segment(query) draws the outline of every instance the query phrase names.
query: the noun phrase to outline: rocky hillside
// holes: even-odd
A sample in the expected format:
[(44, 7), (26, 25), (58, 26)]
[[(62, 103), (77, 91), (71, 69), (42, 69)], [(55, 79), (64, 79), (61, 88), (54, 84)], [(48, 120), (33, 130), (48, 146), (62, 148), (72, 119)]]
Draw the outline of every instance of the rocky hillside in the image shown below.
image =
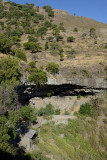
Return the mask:
[[(17, 57), (25, 61), (26, 64), (33, 63), (36, 68), (41, 67), (47, 71), (46, 68), (47, 64), (52, 62), (59, 64), (59, 74), (52, 74), (48, 69), (48, 76), (50, 79), (54, 79), (54, 83), (58, 84), (67, 83), (71, 83), (75, 84), (82, 85), (99, 88), (106, 88), (106, 81), (107, 77), (106, 73), (107, 55), (107, 46), (106, 42), (107, 36), (107, 24), (101, 23), (91, 19), (84, 17), (74, 16), (64, 11), (52, 9), (50, 6), (44, 6), (43, 8), (35, 7), (32, 3), (31, 5), (27, 4), (22, 6), (11, 2), (5, 2), (4, 5), (0, 2), (0, 11), (1, 9), (0, 18), (0, 22), (1, 38), (6, 34), (7, 41), (11, 44), (5, 44), (9, 46), (3, 50), (1, 47), (1, 53), (7, 54), (7, 53)], [(0, 45), (2, 46), (2, 41)]]
[[(107, 50), (107, 25), (88, 18), (71, 15), (64, 11), (53, 9), (49, 6), (38, 7), (27, 3), (22, 5), (9, 1), (0, 1), (0, 158), (8, 160), (78, 160), (106, 160), (107, 140), (106, 126), (107, 122)], [(100, 94), (95, 94), (100, 92)]]

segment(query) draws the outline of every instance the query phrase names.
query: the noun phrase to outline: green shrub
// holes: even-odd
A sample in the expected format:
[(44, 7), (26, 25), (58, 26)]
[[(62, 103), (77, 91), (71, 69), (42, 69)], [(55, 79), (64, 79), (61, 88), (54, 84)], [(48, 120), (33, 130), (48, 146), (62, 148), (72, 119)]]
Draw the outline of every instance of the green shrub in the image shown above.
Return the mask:
[(35, 33), (34, 28), (30, 27), (25, 26), (27, 27), (24, 28), (25, 34), (34, 34)]
[(78, 32), (78, 28), (74, 28), (73, 32)]
[(85, 33), (82, 34), (82, 39), (86, 39), (84, 38), (88, 35)]
[(104, 48), (107, 49), (107, 45), (106, 43)]
[(62, 53), (60, 53), (60, 61), (63, 61), (64, 59), (64, 54)]
[(54, 37), (50, 36), (49, 37), (48, 36), (46, 40), (50, 42), (53, 42)]
[(93, 42), (95, 43), (93, 44), (97, 44), (97, 40)]
[(53, 17), (54, 17), (54, 11), (49, 11), (48, 14), (48, 16)]
[(19, 81), (21, 76), (21, 73), (19, 69), (19, 64), (18, 60), (12, 57), (5, 57), (1, 59), (0, 60), (0, 84), (2, 82), (11, 81), (9, 80)]
[(46, 70), (51, 73), (54, 74), (59, 72), (59, 65), (55, 63), (51, 62), (52, 63), (48, 63), (46, 67)]
[(76, 39), (72, 36), (67, 38), (67, 42), (74, 42), (75, 40)]
[(45, 5), (47, 6), (43, 6), (43, 10), (44, 8), (45, 10), (48, 14), (48, 16), (53, 17), (54, 17), (54, 11), (52, 11), (52, 7), (49, 5)]
[(90, 32), (89, 30), (90, 34), (90, 38), (91, 37), (95, 39), (97, 38), (96, 31), (96, 29), (94, 28), (90, 28)]
[(16, 55), (15, 53), (16, 57), (17, 57), (22, 60), (25, 61), (27, 61), (27, 57), (25, 53), (25, 52), (20, 49), (18, 49), (15, 51)]
[(36, 36), (41, 36), (45, 35), (47, 31), (47, 27), (43, 26), (38, 29), (36, 34), (38, 35)]
[(60, 109), (56, 109), (54, 114), (56, 115), (60, 115)]
[(79, 94), (77, 97), (78, 100), (81, 99), (81, 95)]
[(21, 37), (19, 36), (23, 35), (23, 30), (20, 28), (19, 27), (15, 28), (12, 32), (9, 33), (10, 36), (16, 36)]
[(29, 65), (31, 68), (35, 68), (35, 61), (31, 61), (29, 64)]
[(24, 120), (28, 120), (32, 122), (35, 120), (36, 120), (36, 116), (35, 111), (31, 106), (25, 106), (21, 108), (20, 111), (21, 116), (23, 119)]
[(67, 111), (65, 111), (63, 115), (69, 115), (71, 114)]
[(56, 35), (56, 41), (59, 42), (57, 41), (62, 41), (63, 39), (64, 38), (60, 35)]
[(30, 83), (33, 82), (37, 85), (41, 85), (47, 82), (47, 76), (46, 72), (41, 69), (37, 69), (33, 70), (33, 74), (32, 72), (31, 74), (28, 78), (28, 79)]
[(38, 43), (34, 42), (26, 42), (28, 43), (24, 43), (24, 45), (25, 49), (30, 50), (33, 52), (37, 52), (41, 50), (42, 49), (40, 45)]
[(45, 50), (47, 50), (49, 48), (48, 43), (47, 41), (45, 44)]
[(67, 56), (70, 57), (75, 56), (76, 52), (74, 49), (69, 50), (67, 52)]
[(86, 69), (83, 69), (82, 71), (86, 76), (91, 77), (92, 77), (91, 73)]
[(77, 74), (76, 70), (75, 70), (71, 73), (73, 74)]
[(60, 54), (60, 50), (62, 49), (60, 45), (56, 42), (52, 42), (50, 45), (51, 54), (53, 55)]
[(55, 114), (54, 113), (54, 108), (52, 104), (50, 103), (48, 104), (47, 104), (45, 108), (40, 108), (38, 111), (38, 115), (41, 116), (47, 116)]
[(48, 21), (45, 21), (43, 25), (45, 25), (43, 26), (48, 28), (52, 26), (52, 23)]
[(60, 34), (60, 31), (58, 27), (57, 29), (57, 26), (53, 28), (53, 35), (57, 36), (58, 35)]
[(13, 42), (9, 39), (11, 38), (7, 38), (9, 37), (4, 34), (1, 34), (0, 32), (0, 52), (5, 53), (6, 53), (6, 54), (10, 52)]
[(63, 22), (59, 24), (59, 29), (63, 31), (64, 33), (65, 31), (65, 30)]
[(36, 39), (33, 35), (29, 35), (31, 36), (28, 36), (28, 42), (37, 42), (38, 41), (37, 38)]
[(98, 111), (96, 107), (97, 106), (92, 106), (92, 105), (88, 103), (84, 103), (86, 104), (82, 104), (80, 107), (80, 109), (79, 113), (84, 115), (94, 117), (98, 116)]

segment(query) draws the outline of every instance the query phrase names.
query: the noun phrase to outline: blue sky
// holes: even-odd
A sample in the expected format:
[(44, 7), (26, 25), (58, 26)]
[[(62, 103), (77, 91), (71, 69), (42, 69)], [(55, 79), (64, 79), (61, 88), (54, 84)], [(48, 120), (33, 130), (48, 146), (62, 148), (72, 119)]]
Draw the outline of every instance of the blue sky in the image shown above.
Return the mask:
[(27, 3), (33, 3), (38, 6), (51, 5), (52, 7), (52, 8), (56, 9), (60, 9), (65, 10), (71, 14), (75, 14), (74, 13), (79, 16), (82, 16), (91, 18), (97, 20), (97, 21), (107, 23), (107, 0), (12, 0), (10, 1), (14, 1), (14, 2), (22, 4)]

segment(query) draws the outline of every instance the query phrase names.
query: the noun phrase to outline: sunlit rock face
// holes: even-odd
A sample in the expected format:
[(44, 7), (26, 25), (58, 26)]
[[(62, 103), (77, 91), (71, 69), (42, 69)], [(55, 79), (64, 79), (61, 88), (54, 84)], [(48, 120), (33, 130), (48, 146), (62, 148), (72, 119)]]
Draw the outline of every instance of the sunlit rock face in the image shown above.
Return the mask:
[(77, 78), (67, 77), (63, 77), (62, 75), (58, 75), (52, 78), (48, 77), (48, 81), (47, 84), (52, 85), (57, 85), (66, 84), (70, 84), (74, 85), (72, 84), (76, 85), (85, 86), (89, 88), (91, 87), (92, 88), (103, 88), (107, 89), (107, 81), (103, 78), (98, 78), (100, 77), (96, 78), (98, 77), (94, 78), (95, 77), (91, 78), (80, 78), (82, 77)]

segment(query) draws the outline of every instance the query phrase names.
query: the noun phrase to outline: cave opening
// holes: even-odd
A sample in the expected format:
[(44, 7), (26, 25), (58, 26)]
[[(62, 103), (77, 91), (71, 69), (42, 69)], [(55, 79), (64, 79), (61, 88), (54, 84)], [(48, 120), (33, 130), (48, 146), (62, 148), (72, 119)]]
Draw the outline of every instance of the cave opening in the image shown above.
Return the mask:
[(28, 104), (30, 99), (35, 97), (46, 98), (44, 97), (60, 96), (60, 97), (67, 96), (76, 96), (80, 95), (82, 96), (93, 95), (91, 96), (95, 95), (95, 94), (105, 90), (106, 89), (98, 88), (99, 89), (93, 88), (89, 88), (85, 86), (82, 86), (70, 84), (54, 85), (50, 85), (47, 84), (39, 86), (38, 87), (34, 85), (23, 85), (18, 87), (17, 90), (19, 102), (24, 105), (24, 104)]

